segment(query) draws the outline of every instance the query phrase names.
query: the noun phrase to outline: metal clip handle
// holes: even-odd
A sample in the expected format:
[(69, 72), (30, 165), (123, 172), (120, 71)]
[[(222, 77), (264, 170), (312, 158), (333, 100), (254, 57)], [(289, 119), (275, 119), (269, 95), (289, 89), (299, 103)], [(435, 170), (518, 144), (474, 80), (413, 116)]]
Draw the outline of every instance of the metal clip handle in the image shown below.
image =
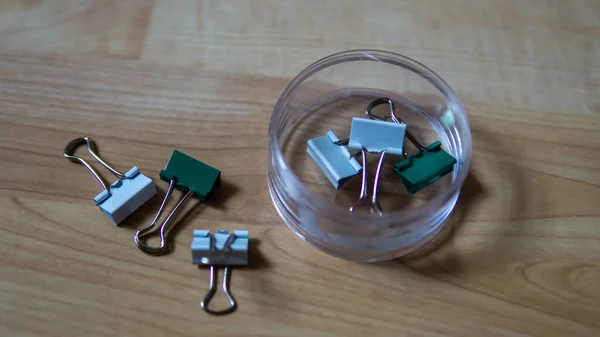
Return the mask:
[[(200, 303), (201, 308), (206, 312), (213, 315), (224, 315), (233, 312), (237, 307), (237, 303), (230, 291), (231, 266), (225, 266), (224, 271), (224, 275), (222, 285), (222, 289), (230, 304), (228, 308), (221, 310), (213, 310), (209, 308), (209, 304), (216, 293), (217, 289), (217, 274), (215, 265), (210, 265), (209, 290)], [(222, 250), (223, 251), (227, 251), (231, 250), (231, 244), (235, 241), (236, 237), (234, 233), (231, 233), (227, 239)], [(215, 241), (213, 236), (211, 234), (211, 243), (210, 250), (215, 251)]]
[(213, 315), (224, 315), (235, 311), (237, 307), (237, 303), (230, 291), (229, 287), (231, 274), (231, 266), (225, 266), (224, 271), (224, 275), (222, 284), (222, 288), (224, 293), (227, 298), (229, 303), (229, 307), (225, 309), (221, 310), (213, 310), (209, 308), (209, 304), (212, 299), (216, 293), (217, 289), (217, 274), (215, 266), (211, 265), (210, 270), (209, 289), (207, 293), (200, 303), (201, 308), (206, 312)]
[[(383, 151), (380, 156), (377, 167), (374, 179), (372, 196), (371, 203), (371, 212), (376, 211), (380, 216), (384, 214), (379, 203), (377, 199), (380, 178), (382, 169), (387, 153), (386, 151)], [(354, 212), (357, 206), (361, 204), (366, 199), (367, 193), (367, 172), (366, 151), (365, 147), (361, 151), (363, 167), (362, 174), (361, 188), (359, 198), (350, 208), (350, 212)]]
[(73, 154), (80, 145), (87, 144), (88, 151), (93, 158), (115, 175), (120, 179), (126, 179), (125, 175), (113, 168), (103, 160), (100, 157), (96, 152), (96, 148), (95, 143), (91, 138), (85, 137), (80, 137), (71, 141), (65, 146), (64, 153), (64, 157), (74, 162), (78, 162), (86, 167), (89, 171), (103, 188), (104, 190), (108, 190), (108, 187), (96, 170), (86, 161), (82, 158)]
[[(373, 101), (368, 105), (366, 109), (366, 113), (370, 119), (385, 121), (391, 118), (393, 122), (401, 124), (406, 124), (403, 120), (396, 116), (395, 111), (395, 105), (392, 99), (386, 97), (382, 97), (377, 99)], [(390, 109), (389, 114), (380, 117), (372, 113), (372, 109), (383, 104), (388, 104)], [(405, 134), (411, 143), (416, 146), (419, 150), (424, 151), (426, 150), (425, 146), (416, 139), (407, 129)], [(405, 151), (404, 156), (408, 158), (408, 154)]]
[(146, 243), (141, 241), (140, 237), (150, 234), (149, 232), (154, 228), (163, 212), (176, 184), (176, 178), (170, 180), (169, 187), (157, 213), (151, 224), (135, 233), (133, 237), (134, 243), (140, 250), (150, 255), (161, 255), (165, 253), (167, 248), (166, 239), (166, 234), (168, 226), (177, 212), (188, 198), (193, 195), (193, 191), (190, 189), (185, 193), (164, 221), (160, 227), (160, 243), (159, 247), (149, 247)]

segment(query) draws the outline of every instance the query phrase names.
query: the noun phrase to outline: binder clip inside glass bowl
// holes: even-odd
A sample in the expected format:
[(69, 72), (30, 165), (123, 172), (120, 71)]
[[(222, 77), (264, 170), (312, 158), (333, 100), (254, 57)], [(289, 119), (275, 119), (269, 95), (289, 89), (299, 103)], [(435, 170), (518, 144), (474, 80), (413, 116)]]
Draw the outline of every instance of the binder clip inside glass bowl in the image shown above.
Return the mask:
[[(467, 116), (456, 94), (435, 72), (418, 62), (402, 55), (376, 50), (354, 50), (331, 55), (314, 63), (297, 75), (281, 95), (274, 108), (269, 127), (268, 183), (273, 203), (285, 224), (303, 240), (328, 253), (345, 259), (370, 262), (396, 258), (415, 250), (434, 238), (449, 220), (469, 170), (471, 154), (471, 138)], [(368, 142), (378, 140), (380, 133), (368, 133), (350, 146), (350, 133), (361, 129), (352, 130), (351, 123), (356, 116), (364, 126), (372, 127), (377, 122), (392, 126), (403, 125), (411, 134), (405, 134), (406, 141), (379, 147)], [(408, 169), (424, 173), (421, 168), (429, 166), (426, 159), (440, 149), (434, 140), (439, 140), (442, 149), (457, 161), (434, 161), (441, 168), (420, 178)], [(359, 194), (363, 202), (368, 201), (373, 211), (357, 206), (354, 212), (347, 211)], [(383, 118), (365, 118), (365, 108), (378, 99), (379, 108), (374, 108), (374, 113)], [(381, 97), (389, 98), (395, 105), (395, 115), (407, 124), (386, 116), (389, 102)], [(375, 193), (367, 193), (365, 177), (379, 183), (372, 186)], [(413, 150), (411, 135), (418, 138), (424, 145)], [(411, 165), (406, 169), (396, 163), (405, 161)], [(348, 148), (335, 138), (348, 139)], [(321, 144), (309, 144), (320, 137)], [(399, 159), (391, 161), (392, 151)], [(394, 133), (393, 137), (403, 137), (401, 133)]]
[[(381, 174), (386, 156), (388, 155), (403, 155), (403, 145), (406, 128), (404, 124), (386, 122), (385, 120), (379, 120), (358, 118), (354, 117), (352, 121), (350, 135), (348, 144), (348, 148), (352, 150), (359, 150), (362, 158), (362, 177), (359, 198), (350, 208), (351, 213), (366, 199), (367, 193), (367, 154), (368, 152), (381, 154), (380, 155), (373, 181), (373, 189), (371, 201), (371, 212), (376, 211), (379, 215), (383, 215), (382, 209), (377, 199)], [(371, 111), (367, 110), (368, 114)]]
[[(193, 240), (191, 244), (192, 260), (194, 264), (202, 266), (209, 266), (210, 270), (209, 285), (209, 290), (200, 303), (201, 308), (209, 314), (220, 315), (231, 313), (237, 308), (237, 303), (230, 291), (230, 282), (232, 266), (244, 266), (248, 264), (248, 256), (249, 238), (247, 230), (238, 230), (234, 231), (230, 234), (224, 230), (216, 231), (213, 236), (209, 230), (194, 230), (193, 235)], [(217, 290), (217, 274), (216, 270), (218, 266), (224, 266), (224, 274), (222, 284), (223, 291), (229, 302), (229, 307), (222, 310), (214, 310), (209, 307), (211, 301)]]
[[(64, 149), (64, 157), (72, 161), (77, 162), (85, 166), (103, 188), (103, 191), (94, 198), (95, 203), (105, 214), (113, 224), (117, 225), (155, 195), (158, 193), (152, 180), (139, 172), (138, 168), (135, 166), (124, 174), (118, 171), (103, 161), (97, 153), (95, 143), (91, 138), (85, 137), (80, 137), (69, 142)], [(87, 144), (87, 149), (91, 156), (103, 166), (116, 176), (119, 179), (109, 186), (104, 181), (102, 178), (90, 164), (82, 158), (74, 155), (75, 150), (83, 144)]]
[[(162, 255), (167, 251), (168, 247), (166, 237), (170, 224), (183, 205), (192, 195), (204, 202), (220, 183), (221, 171), (210, 166), (179, 151), (174, 150), (171, 157), (165, 167), (160, 173), (160, 179), (169, 183), (168, 189), (156, 215), (151, 223), (146, 227), (137, 231), (133, 237), (134, 242), (137, 247), (144, 252), (150, 255)], [(173, 209), (159, 227), (160, 245), (157, 247), (151, 247), (142, 239), (151, 234), (164, 210), (175, 187), (179, 189), (184, 193)]]
[(333, 131), (329, 130), (325, 135), (308, 140), (307, 145), (307, 152), (312, 158), (334, 187), (335, 189), (339, 189), (355, 176), (362, 172), (362, 167), (354, 157), (350, 153), (344, 145), (347, 145), (347, 141), (340, 141)]
[[(457, 160), (441, 148), (441, 141), (436, 141), (426, 147), (420, 142), (406, 129), (405, 134), (406, 138), (418, 149), (417, 153), (411, 155), (402, 150), (401, 154), (406, 158), (394, 166), (394, 172), (401, 178), (409, 196), (417, 192), (434, 183), (447, 174), (453, 171), (454, 164), (456, 164)], [(372, 119), (383, 121), (390, 119), (395, 123), (405, 125), (404, 121), (395, 115), (395, 105), (392, 99), (384, 97), (375, 100), (369, 104), (366, 110), (366, 114)], [(389, 113), (382, 118), (372, 113), (373, 108), (386, 103), (389, 107)]]

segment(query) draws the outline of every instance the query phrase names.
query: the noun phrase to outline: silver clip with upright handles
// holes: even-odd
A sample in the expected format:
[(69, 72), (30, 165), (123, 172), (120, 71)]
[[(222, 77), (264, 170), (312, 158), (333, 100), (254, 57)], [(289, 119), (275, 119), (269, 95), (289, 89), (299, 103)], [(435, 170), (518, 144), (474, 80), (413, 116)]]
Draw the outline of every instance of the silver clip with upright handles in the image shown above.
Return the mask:
[[(69, 142), (65, 147), (63, 156), (72, 161), (77, 162), (85, 166), (88, 171), (92, 174), (104, 190), (94, 198), (95, 203), (103, 211), (113, 224), (117, 225), (123, 220), (155, 195), (158, 193), (152, 180), (139, 172), (138, 168), (135, 166), (124, 174), (121, 173), (106, 163), (96, 152), (95, 142), (90, 137), (79, 137)], [(80, 157), (74, 155), (75, 150), (83, 144), (87, 144), (87, 149), (91, 156), (103, 166), (116, 176), (118, 180), (108, 187), (104, 181), (98, 173), (87, 161)]]

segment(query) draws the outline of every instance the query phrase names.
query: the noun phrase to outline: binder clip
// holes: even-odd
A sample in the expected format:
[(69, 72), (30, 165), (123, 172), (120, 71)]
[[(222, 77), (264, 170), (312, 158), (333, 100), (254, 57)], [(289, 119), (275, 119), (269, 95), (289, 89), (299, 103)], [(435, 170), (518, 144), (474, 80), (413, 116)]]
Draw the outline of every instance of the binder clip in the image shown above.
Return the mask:
[[(383, 213), (377, 200), (377, 196), (381, 172), (385, 159), (388, 154), (393, 155), (404, 155), (403, 144), (406, 131), (406, 124), (387, 122), (385, 117), (381, 118), (376, 116), (371, 113), (372, 108), (383, 103), (378, 99), (368, 105), (366, 112), (370, 119), (353, 118), (348, 143), (348, 148), (352, 150), (357, 150), (361, 151), (362, 159), (362, 180), (359, 198), (350, 208), (351, 213), (366, 199), (367, 191), (367, 169), (366, 152), (380, 153), (380, 157), (375, 174), (373, 188), (371, 203), (371, 212), (376, 211), (382, 216)], [(390, 109), (394, 108), (391, 104)]]
[[(413, 194), (432, 184), (447, 174), (453, 171), (454, 164), (458, 161), (441, 148), (441, 144), (438, 140), (426, 147), (421, 143), (406, 129), (406, 138), (419, 150), (416, 154), (410, 155), (403, 151), (402, 155), (406, 158), (394, 166), (394, 171), (401, 179), (409, 195)], [(384, 120), (391, 118), (394, 123), (406, 125), (402, 120), (395, 115), (395, 109), (393, 101), (389, 98), (384, 97), (371, 102), (366, 111), (367, 114), (371, 119)], [(382, 118), (370, 113), (374, 107), (385, 103), (389, 104), (390, 109), (390, 113)]]
[(441, 148), (441, 142), (437, 141), (425, 147), (420, 143), (416, 142), (415, 144), (420, 150), (415, 154), (409, 156), (394, 166), (394, 171), (401, 179), (409, 195), (413, 195), (415, 193), (432, 184), (447, 174), (453, 171), (454, 165), (457, 161), (456, 159)]
[(361, 173), (362, 167), (355, 158), (351, 156), (349, 151), (343, 144), (339, 144), (340, 141), (333, 131), (328, 131), (325, 136), (318, 137), (308, 140), (308, 145), (307, 152), (336, 189), (340, 188), (353, 177)]
[[(193, 240), (191, 244), (192, 262), (198, 265), (210, 267), (209, 290), (200, 303), (201, 308), (209, 314), (220, 315), (231, 313), (237, 308), (237, 304), (230, 291), (230, 286), (231, 270), (232, 266), (248, 265), (248, 248), (249, 240), (248, 231), (244, 230), (233, 231), (230, 235), (226, 230), (220, 230), (211, 235), (209, 230), (194, 230), (193, 235)], [(222, 288), (229, 302), (229, 307), (222, 310), (216, 311), (209, 308), (209, 304), (217, 290), (217, 277), (216, 266), (224, 266), (224, 275), (222, 284)]]
[[(81, 137), (73, 140), (67, 144), (64, 150), (64, 157), (74, 162), (78, 162), (86, 167), (92, 174), (104, 190), (94, 198), (96, 205), (103, 211), (113, 224), (117, 225), (123, 220), (155, 195), (158, 193), (152, 180), (139, 172), (138, 168), (134, 166), (130, 170), (123, 174), (113, 168), (100, 158), (96, 151), (95, 143), (91, 138), (85, 137)], [(76, 148), (87, 143), (87, 149), (91, 156), (119, 179), (109, 186), (108, 186), (94, 168), (82, 158), (74, 155)]]
[[(202, 201), (205, 201), (216, 186), (220, 184), (220, 171), (179, 151), (174, 150), (172, 155), (165, 167), (160, 173), (160, 179), (169, 183), (169, 187), (156, 215), (150, 225), (136, 232), (133, 237), (135, 245), (144, 252), (151, 255), (160, 255), (166, 252), (167, 246), (165, 237), (170, 223), (183, 204), (193, 195)], [(141, 241), (140, 237), (147, 235), (156, 225), (165, 208), (168, 201), (175, 187), (179, 188), (184, 193), (178, 202), (160, 226), (160, 247), (150, 247), (146, 243)]]

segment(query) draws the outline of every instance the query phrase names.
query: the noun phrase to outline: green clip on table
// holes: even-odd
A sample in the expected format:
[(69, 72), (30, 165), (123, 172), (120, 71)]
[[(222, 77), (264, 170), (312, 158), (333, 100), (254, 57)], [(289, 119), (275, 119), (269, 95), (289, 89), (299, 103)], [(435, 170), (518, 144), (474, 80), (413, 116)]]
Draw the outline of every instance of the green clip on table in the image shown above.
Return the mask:
[[(187, 199), (193, 195), (204, 202), (211, 193), (220, 183), (220, 171), (175, 149), (172, 155), (164, 169), (160, 173), (160, 178), (165, 181), (170, 183), (163, 201), (152, 223), (148, 226), (136, 232), (134, 236), (134, 242), (137, 247), (144, 252), (151, 255), (160, 255), (166, 252), (167, 248), (165, 236), (168, 230), (168, 226), (176, 213)], [(184, 194), (170, 213), (166, 218), (160, 227), (160, 247), (150, 247), (140, 239), (143, 236), (149, 234), (155, 226), (165, 207), (169, 198), (175, 187), (183, 191)]]

